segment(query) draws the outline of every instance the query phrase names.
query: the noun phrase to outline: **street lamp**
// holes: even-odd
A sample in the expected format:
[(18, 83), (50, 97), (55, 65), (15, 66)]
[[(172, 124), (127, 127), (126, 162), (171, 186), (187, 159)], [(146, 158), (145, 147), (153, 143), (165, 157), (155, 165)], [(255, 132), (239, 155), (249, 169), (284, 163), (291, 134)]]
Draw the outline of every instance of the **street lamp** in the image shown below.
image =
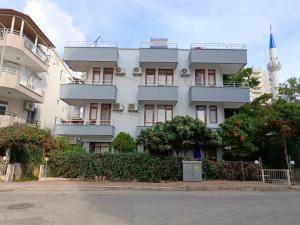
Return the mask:
[(257, 160), (254, 161), (255, 165), (259, 165), (259, 161)]
[(7, 158), (8, 157), (4, 156), (2, 158), (5, 162)]
[(288, 163), (290, 163), (290, 165), (294, 166), (295, 165), (295, 161), (292, 160)]

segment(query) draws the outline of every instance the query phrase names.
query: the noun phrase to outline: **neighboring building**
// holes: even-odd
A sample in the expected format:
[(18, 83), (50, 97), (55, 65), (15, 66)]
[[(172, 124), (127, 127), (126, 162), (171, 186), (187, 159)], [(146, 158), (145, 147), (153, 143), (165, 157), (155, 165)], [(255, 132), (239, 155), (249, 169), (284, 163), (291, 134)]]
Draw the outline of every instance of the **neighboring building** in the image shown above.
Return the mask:
[(260, 83), (258, 86), (250, 89), (250, 97), (251, 101), (252, 101), (263, 94), (270, 94), (271, 92), (270, 82), (269, 73), (268, 71), (262, 71), (262, 70), (257, 68), (253, 68), (252, 72), (252, 76), (258, 78), (258, 79)]
[[(191, 49), (178, 49), (176, 44), (169, 43), (164, 39), (155, 39), (148, 43), (144, 43), (141, 48), (118, 48), (116, 44), (104, 42), (74, 43), (67, 43), (64, 54), (64, 60), (73, 71), (84, 73), (83, 79), (61, 84), (60, 99), (74, 107), (74, 114), (67, 120), (58, 120), (55, 129), (55, 134), (74, 137), (81, 142), (92, 152), (105, 152), (113, 138), (121, 131), (129, 132), (134, 138), (143, 130), (153, 125), (157, 122), (163, 122), (169, 120), (178, 115), (188, 115), (203, 121), (211, 128), (218, 128), (220, 123), (224, 122), (224, 108), (237, 108), (250, 101), (249, 88), (239, 84), (223, 84), (223, 74), (234, 74), (244, 67), (247, 62), (247, 51), (244, 45), (234, 44), (192, 44)], [(216, 158), (216, 152), (214, 152), (212, 158)]]
[(10, 9), (0, 9), (0, 55), (1, 59), (0, 64), (0, 128), (18, 123), (24, 123), (36, 125), (41, 125), (42, 128), (53, 128), (56, 116), (65, 116), (58, 113), (63, 108), (68, 105), (58, 102), (58, 97), (60, 81), (61, 77), (70, 77), (70, 72), (56, 54), (52, 43), (29, 16), (20, 12)]

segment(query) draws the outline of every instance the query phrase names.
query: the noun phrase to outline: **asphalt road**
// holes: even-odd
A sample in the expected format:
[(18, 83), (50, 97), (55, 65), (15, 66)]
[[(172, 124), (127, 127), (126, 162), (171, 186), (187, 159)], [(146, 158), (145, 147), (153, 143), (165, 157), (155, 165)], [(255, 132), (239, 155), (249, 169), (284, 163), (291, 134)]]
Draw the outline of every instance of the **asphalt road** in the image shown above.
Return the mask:
[(116, 191), (94, 190), (42, 190), (27, 191), (0, 191), (0, 225), (100, 225), (104, 224), (113, 225), (123, 225), (127, 224), (144, 225), (152, 224), (158, 225), (162, 224), (183, 225), (187, 224), (196, 225), (217, 225), (221, 224), (230, 225), (293, 225), (300, 224), (300, 192), (189, 192), (141, 191)]

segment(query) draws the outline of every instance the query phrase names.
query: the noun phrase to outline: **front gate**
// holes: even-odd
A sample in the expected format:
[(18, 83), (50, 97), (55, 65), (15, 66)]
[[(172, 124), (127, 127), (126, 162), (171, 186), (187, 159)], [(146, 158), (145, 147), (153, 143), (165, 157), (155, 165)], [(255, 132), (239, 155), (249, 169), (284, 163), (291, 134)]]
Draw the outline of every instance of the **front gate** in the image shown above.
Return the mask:
[(294, 172), (293, 170), (281, 169), (261, 169), (261, 179), (263, 183), (278, 184), (280, 184), (291, 185), (295, 183), (295, 179)]

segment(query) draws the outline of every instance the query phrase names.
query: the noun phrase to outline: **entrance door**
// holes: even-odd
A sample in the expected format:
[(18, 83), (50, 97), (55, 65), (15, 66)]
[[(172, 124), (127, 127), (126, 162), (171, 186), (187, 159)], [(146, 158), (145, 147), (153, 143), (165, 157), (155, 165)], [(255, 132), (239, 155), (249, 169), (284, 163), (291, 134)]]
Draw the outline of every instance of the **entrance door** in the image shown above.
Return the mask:
[(100, 124), (103, 125), (110, 125), (111, 119), (111, 104), (103, 104), (101, 105), (101, 109)]
[(196, 69), (195, 72), (195, 85), (205, 86), (205, 70), (203, 69)]

